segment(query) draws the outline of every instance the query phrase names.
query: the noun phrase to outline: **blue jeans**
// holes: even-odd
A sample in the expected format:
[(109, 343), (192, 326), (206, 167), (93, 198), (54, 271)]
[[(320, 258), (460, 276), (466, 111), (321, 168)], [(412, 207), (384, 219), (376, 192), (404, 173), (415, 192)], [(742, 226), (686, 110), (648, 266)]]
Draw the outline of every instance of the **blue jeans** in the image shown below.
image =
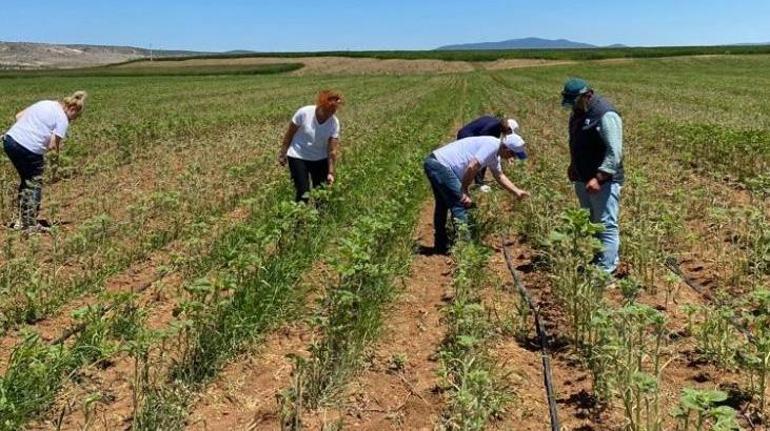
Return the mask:
[(575, 182), (575, 190), (581, 207), (589, 210), (591, 221), (595, 223), (601, 223), (605, 229), (598, 236), (603, 245), (603, 251), (597, 255), (596, 264), (604, 271), (610, 273), (617, 269), (619, 262), (619, 254), (620, 238), (619, 225), (620, 193), (622, 186), (616, 182), (609, 181), (603, 184), (598, 193), (591, 194), (586, 191), (586, 182)]
[(431, 154), (424, 160), (424, 169), (432, 188), (435, 200), (434, 221), (435, 236), (434, 239), (434, 249), (444, 251), (449, 247), (449, 243), (446, 226), (447, 222), (447, 213), (451, 212), (454, 219), (459, 223), (466, 224), (468, 219), (467, 209), (461, 204), (462, 192), (461, 182), (451, 169), (443, 165)]
[(36, 225), (39, 208), (42, 197), (42, 177), (45, 165), (44, 157), (30, 151), (16, 142), (11, 136), (5, 135), (3, 141), (4, 150), (14, 166), (18, 173), (20, 178), (20, 184), (18, 190), (18, 198), (19, 220), (24, 228)]

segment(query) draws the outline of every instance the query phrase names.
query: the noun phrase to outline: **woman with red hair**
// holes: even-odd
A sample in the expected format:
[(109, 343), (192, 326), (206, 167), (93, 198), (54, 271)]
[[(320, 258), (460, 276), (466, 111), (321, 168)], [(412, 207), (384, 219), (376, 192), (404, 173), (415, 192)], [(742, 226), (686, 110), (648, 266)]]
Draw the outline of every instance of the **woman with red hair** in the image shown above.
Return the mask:
[(313, 188), (326, 184), (332, 185), (335, 180), (335, 165), (339, 143), (340, 124), (335, 114), (338, 108), (342, 103), (342, 96), (338, 91), (324, 90), (318, 94), (316, 104), (300, 108), (294, 115), (284, 136), (278, 160), (282, 166), (288, 165), (296, 192), (295, 201), (307, 202), (312, 183)]

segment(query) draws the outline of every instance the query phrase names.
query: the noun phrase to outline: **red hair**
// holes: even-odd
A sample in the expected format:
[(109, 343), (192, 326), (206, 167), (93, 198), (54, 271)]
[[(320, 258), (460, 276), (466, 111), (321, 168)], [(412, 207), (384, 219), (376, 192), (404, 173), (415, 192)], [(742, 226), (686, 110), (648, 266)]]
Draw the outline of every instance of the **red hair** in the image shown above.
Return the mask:
[(331, 100), (338, 99), (341, 103), (342, 99), (342, 95), (340, 92), (332, 90), (323, 90), (319, 92), (319, 93), (316, 99), (316, 104), (320, 106), (324, 106), (328, 105)]

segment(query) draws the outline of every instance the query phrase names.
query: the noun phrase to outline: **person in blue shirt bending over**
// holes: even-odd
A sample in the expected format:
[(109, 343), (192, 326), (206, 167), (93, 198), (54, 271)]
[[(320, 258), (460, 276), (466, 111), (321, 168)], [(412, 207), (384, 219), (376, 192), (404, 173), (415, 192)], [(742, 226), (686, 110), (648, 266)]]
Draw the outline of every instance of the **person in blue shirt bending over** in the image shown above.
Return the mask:
[[(470, 137), (489, 136), (501, 138), (515, 132), (519, 127), (515, 119), (503, 119), (496, 116), (486, 115), (478, 118), (463, 126), (457, 133), (457, 140)], [(476, 185), (481, 186), (481, 190), (485, 192), (489, 191), (488, 186), (484, 186), (484, 180), (487, 168), (482, 168), (476, 175), (474, 181)]]

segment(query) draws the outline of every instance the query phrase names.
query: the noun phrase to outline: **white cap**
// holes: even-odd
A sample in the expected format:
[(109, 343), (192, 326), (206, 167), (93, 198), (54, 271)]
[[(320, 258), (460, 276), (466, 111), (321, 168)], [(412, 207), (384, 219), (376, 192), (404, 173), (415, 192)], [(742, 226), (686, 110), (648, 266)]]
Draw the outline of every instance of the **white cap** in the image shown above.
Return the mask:
[(520, 159), (526, 159), (527, 155), (525, 149), (526, 144), (522, 137), (514, 132), (502, 138), (502, 143), (516, 155)]
[(505, 145), (510, 149), (515, 152), (523, 151), (525, 144), (526, 144), (522, 137), (514, 132), (510, 134), (503, 137), (502, 141), (504, 145)]
[(514, 119), (509, 119), (508, 118), (507, 123), (510, 129), (514, 132), (516, 132), (519, 128), (519, 126), (518, 122)]

